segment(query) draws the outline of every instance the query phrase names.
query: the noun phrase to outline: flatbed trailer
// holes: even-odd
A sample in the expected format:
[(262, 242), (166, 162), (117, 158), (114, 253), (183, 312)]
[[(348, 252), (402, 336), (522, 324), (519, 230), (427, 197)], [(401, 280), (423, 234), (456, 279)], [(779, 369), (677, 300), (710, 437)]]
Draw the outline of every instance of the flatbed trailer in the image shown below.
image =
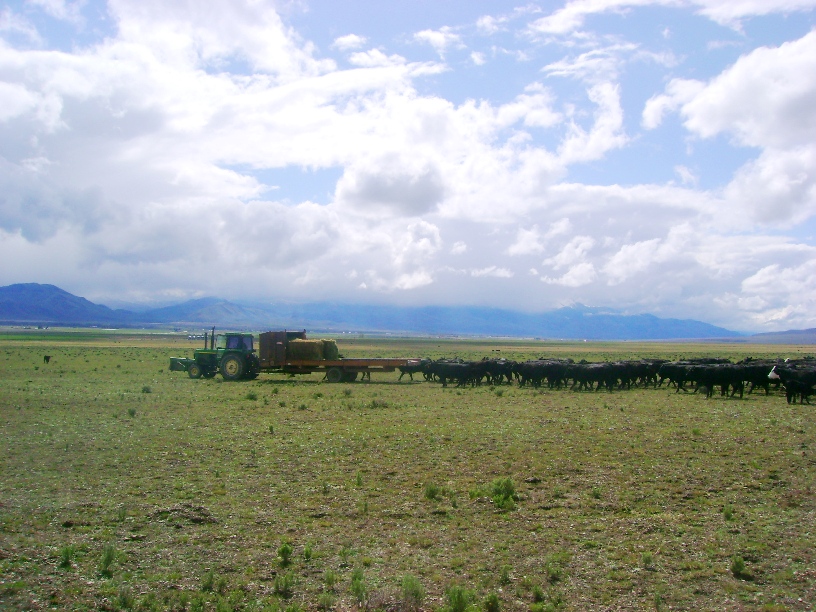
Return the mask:
[(360, 374), (369, 379), (372, 372), (394, 372), (397, 368), (418, 363), (420, 359), (400, 358), (348, 358), (326, 359), (306, 359), (292, 358), (290, 344), (293, 340), (307, 340), (305, 331), (296, 332), (286, 331), (261, 332), (259, 339), (260, 349), (260, 370), (267, 372), (281, 372), (291, 374), (310, 374), (316, 372), (325, 372), (327, 381), (333, 383), (354, 381)]

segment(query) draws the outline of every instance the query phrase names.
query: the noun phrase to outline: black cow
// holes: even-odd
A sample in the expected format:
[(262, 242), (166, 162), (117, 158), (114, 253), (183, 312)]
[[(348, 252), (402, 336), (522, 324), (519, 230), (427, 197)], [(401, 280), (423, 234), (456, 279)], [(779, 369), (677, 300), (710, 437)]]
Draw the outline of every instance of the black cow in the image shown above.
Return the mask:
[(431, 363), (431, 359), (424, 358), (418, 361), (414, 361), (410, 362), (404, 366), (398, 366), (398, 368), (401, 373), (397, 381), (401, 381), (404, 375), (408, 374), (412, 382), (414, 373), (420, 374), (420, 373), (424, 374), (426, 370), (427, 365)]
[(797, 368), (786, 366), (774, 366), (767, 377), (772, 380), (780, 380), (786, 391), (787, 404), (796, 403), (798, 398), (800, 403), (809, 403), (809, 397), (814, 394), (814, 385), (816, 385), (816, 368), (810, 367)]

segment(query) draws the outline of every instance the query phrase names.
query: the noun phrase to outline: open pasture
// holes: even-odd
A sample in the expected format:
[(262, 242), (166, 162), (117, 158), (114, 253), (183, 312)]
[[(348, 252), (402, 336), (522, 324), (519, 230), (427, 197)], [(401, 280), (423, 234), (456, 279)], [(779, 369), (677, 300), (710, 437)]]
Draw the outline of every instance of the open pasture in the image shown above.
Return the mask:
[[(4, 609), (133, 610), (464, 610), (468, 604), (490, 610), (811, 610), (816, 597), (815, 431), (812, 406), (786, 403), (783, 393), (745, 395), (744, 399), (683, 394), (667, 388), (588, 392), (496, 386), (456, 388), (425, 382), (397, 382), (398, 373), (372, 376), (372, 381), (329, 385), (317, 374), (295, 378), (266, 374), (251, 382), (198, 381), (167, 370), (169, 356), (187, 356), (198, 343), (173, 335), (58, 331), (22, 333), (0, 333), (0, 428), (0, 607)], [(558, 343), (499, 340), (337, 338), (346, 357), (568, 357), (593, 361), (650, 357), (802, 357), (816, 348), (738, 344)]]

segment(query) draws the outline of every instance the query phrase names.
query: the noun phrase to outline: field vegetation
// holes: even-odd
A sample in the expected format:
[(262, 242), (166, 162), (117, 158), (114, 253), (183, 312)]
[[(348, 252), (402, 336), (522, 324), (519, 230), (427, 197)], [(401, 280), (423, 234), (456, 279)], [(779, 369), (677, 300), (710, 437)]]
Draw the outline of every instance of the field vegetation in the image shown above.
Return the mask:
[[(20, 610), (488, 610), (811, 610), (816, 597), (816, 502), (814, 495), (816, 432), (811, 405), (787, 404), (781, 391), (751, 393), (742, 399), (679, 393), (667, 388), (591, 392), (490, 386), (444, 389), (437, 383), (397, 381), (398, 373), (373, 375), (371, 383), (327, 384), (318, 373), (297, 378), (265, 373), (252, 382), (194, 379), (167, 369), (170, 356), (191, 356), (194, 344), (181, 335), (67, 330), (32, 332), (0, 332), (0, 608)], [(802, 357), (814, 347), (735, 344), (573, 343), (491, 340), (337, 338), (346, 357), (569, 357), (594, 361), (648, 357)]]

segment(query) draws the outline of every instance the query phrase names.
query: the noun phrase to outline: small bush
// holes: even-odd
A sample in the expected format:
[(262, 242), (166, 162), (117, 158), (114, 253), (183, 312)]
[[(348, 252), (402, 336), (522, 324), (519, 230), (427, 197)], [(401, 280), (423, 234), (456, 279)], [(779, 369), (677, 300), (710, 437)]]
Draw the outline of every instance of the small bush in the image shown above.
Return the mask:
[(730, 504), (726, 504), (723, 508), (723, 516), (726, 521), (731, 521), (734, 517), (734, 507)]
[(424, 497), (431, 501), (438, 501), (441, 497), (443, 493), (443, 489), (439, 486), (432, 482), (425, 483), (424, 492)]
[(352, 574), (350, 590), (355, 599), (359, 607), (364, 607), (367, 597), (367, 588), (364, 582), (364, 576), (362, 568), (355, 568)]
[(357, 471), (356, 473), (355, 480), (355, 485), (360, 488), (363, 484), (363, 475), (361, 471)]
[(277, 551), (278, 557), (281, 567), (288, 567), (291, 563), (291, 559), (293, 552), (293, 548), (291, 544), (287, 541), (283, 541), (283, 542)]
[(135, 417), (137, 412), (136, 409), (131, 407), (132, 408), (129, 408), (127, 412), (128, 414), (131, 418)]
[(653, 557), (652, 553), (648, 552), (643, 552), (641, 559), (642, 566), (646, 569), (651, 569), (653, 566)]
[(748, 572), (745, 562), (742, 556), (737, 555), (732, 558), (730, 569), (733, 576), (736, 578), (744, 580), (750, 580), (751, 576)]
[(421, 608), (425, 595), (425, 591), (419, 579), (411, 575), (407, 575), (402, 578), (401, 589), (402, 602), (406, 609), (411, 610), (417, 610)]
[(152, 393), (152, 390), (150, 386), (146, 385), (143, 385), (141, 391), (143, 394), (147, 394)]
[(117, 600), (118, 604), (121, 609), (129, 610), (134, 608), (136, 603), (131, 587), (127, 585), (124, 585), (119, 588), (117, 595)]
[(467, 610), (474, 598), (473, 592), (457, 585), (453, 585), (446, 590), (446, 597), (447, 605), (445, 609), (449, 612), (464, 612)]
[(519, 500), (516, 493), (514, 483), (510, 477), (493, 480), (490, 490), (493, 503), (501, 510), (507, 511), (515, 509), (515, 502)]
[(500, 612), (500, 602), (497, 593), (491, 592), (485, 597), (484, 604), (484, 608), (485, 612)]
[(116, 550), (112, 543), (104, 546), (100, 563), (100, 575), (107, 577), (112, 577), (112, 572), (111, 568), (116, 556)]
[(257, 401), (258, 397), (257, 393), (253, 391), (249, 391), (245, 396), (245, 399), (251, 401)]
[(543, 590), (541, 586), (536, 585), (533, 589), (532, 593), (533, 603), (539, 603), (545, 601), (545, 595)]
[(511, 565), (502, 565), (500, 569), (499, 579), (499, 583), (504, 586), (510, 584), (511, 580), (510, 575), (511, 569)]
[(303, 403), (302, 403), (298, 406), (298, 410), (307, 410), (308, 408), (307, 404)]
[(215, 577), (214, 572), (211, 570), (204, 574), (201, 581), (201, 592), (211, 592), (214, 590), (215, 582)]
[(304, 557), (304, 561), (307, 562), (311, 561), (311, 560), (313, 556), (313, 550), (310, 544), (306, 544), (304, 548), (303, 557)]
[(319, 595), (318, 601), (318, 607), (320, 610), (327, 611), (333, 609), (336, 603), (336, 599), (335, 596), (328, 592), (324, 592)]
[(60, 558), (59, 567), (65, 569), (71, 568), (76, 551), (75, 547), (71, 544), (63, 546), (60, 550)]
[(334, 590), (339, 578), (337, 573), (331, 569), (327, 569), (324, 573), (323, 579), (326, 590), (330, 591)]
[(275, 577), (274, 584), (274, 592), (279, 596), (285, 599), (289, 598), (292, 596), (294, 584), (294, 577), (290, 571), (285, 574), (280, 574)]

